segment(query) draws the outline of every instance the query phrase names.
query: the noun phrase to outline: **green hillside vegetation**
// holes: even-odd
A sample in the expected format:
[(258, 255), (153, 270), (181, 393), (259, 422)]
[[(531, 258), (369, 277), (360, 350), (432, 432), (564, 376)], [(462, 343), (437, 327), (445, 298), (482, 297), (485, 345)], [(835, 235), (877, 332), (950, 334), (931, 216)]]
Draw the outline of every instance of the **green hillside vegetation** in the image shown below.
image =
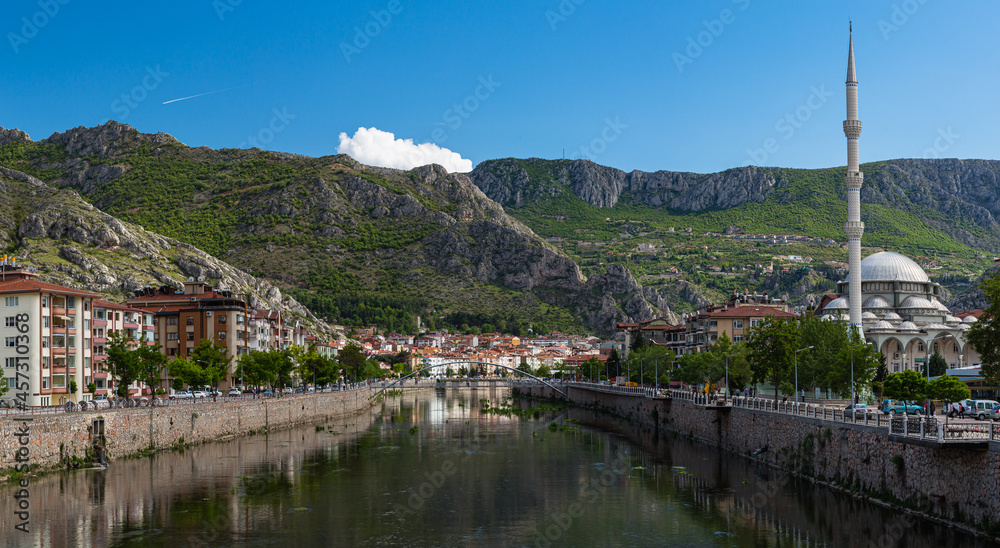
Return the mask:
[[(670, 287), (681, 278), (697, 286), (700, 292), (718, 302), (735, 290), (762, 291), (775, 285), (781, 293), (788, 292), (807, 279), (813, 293), (834, 292), (845, 271), (825, 265), (824, 261), (847, 262), (843, 225), (847, 218), (841, 168), (772, 170), (780, 186), (762, 203), (750, 202), (731, 208), (690, 212), (645, 206), (624, 190), (614, 208), (598, 208), (575, 196), (557, 174), (569, 160), (522, 160), (517, 162), (532, 179), (525, 189), (544, 189), (545, 197), (518, 207), (507, 207), (507, 211), (575, 259), (587, 276), (597, 273), (613, 262), (625, 263), (643, 285)], [(929, 269), (928, 275), (955, 291), (963, 288), (988, 265), (989, 258), (938, 229), (956, 223), (973, 234), (984, 234), (984, 228), (947, 218), (939, 212), (911, 204), (910, 208), (920, 214), (875, 204), (862, 204), (863, 219), (866, 223), (864, 256), (885, 249), (900, 252), (920, 260), (936, 260), (941, 270)], [(731, 226), (740, 226), (743, 234), (790, 234), (836, 240), (836, 245), (797, 242), (785, 246), (718, 236)], [(808, 265), (774, 258), (791, 255), (813, 258)], [(691, 310), (691, 304), (677, 298), (670, 303), (676, 312)], [(761, 269), (773, 263), (776, 270), (787, 268), (790, 272), (766, 276)], [(657, 251), (649, 253), (638, 252), (639, 244), (653, 244)], [(884, 163), (862, 165), (865, 171), (879, 169)], [(709, 266), (721, 267), (725, 273), (709, 272)]]
[[(191, 148), (174, 142), (153, 146), (139, 139), (123, 138), (107, 157), (81, 157), (94, 168), (103, 165), (125, 168), (125, 174), (80, 195), (110, 215), (196, 246), (259, 277), (269, 278), (329, 323), (362, 326), (372, 325), (413, 334), (418, 315), (427, 326), (459, 328), (445, 319), (449, 313), (473, 313), (504, 319), (515, 331), (523, 325), (575, 333), (588, 332), (581, 319), (558, 307), (545, 305), (533, 295), (471, 280), (459, 280), (426, 266), (400, 267), (400, 258), (419, 251), (420, 241), (442, 227), (426, 215), (373, 218), (370, 210), (351, 205), (341, 187), (351, 180), (365, 180), (396, 196), (410, 195), (430, 211), (455, 214), (457, 205), (412, 173), (369, 170), (346, 155), (312, 158), (250, 150)], [(20, 142), (0, 146), (0, 164), (27, 173), (57, 187), (70, 185), (73, 156), (58, 144), (46, 142)], [(317, 195), (332, 190), (334, 201)]]

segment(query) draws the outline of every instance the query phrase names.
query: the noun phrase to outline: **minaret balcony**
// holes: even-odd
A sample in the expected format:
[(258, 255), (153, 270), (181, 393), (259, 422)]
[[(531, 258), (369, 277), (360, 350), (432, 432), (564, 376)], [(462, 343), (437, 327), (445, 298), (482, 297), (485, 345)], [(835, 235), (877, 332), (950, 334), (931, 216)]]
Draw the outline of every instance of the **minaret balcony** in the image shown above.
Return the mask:
[(847, 221), (845, 224), (845, 232), (848, 239), (860, 239), (863, 235), (865, 226), (863, 222), (857, 221)]
[(845, 186), (848, 190), (853, 190), (860, 189), (863, 184), (863, 173), (859, 171), (848, 171), (844, 178)]
[(862, 122), (859, 120), (843, 120), (843, 126), (844, 132), (847, 138), (859, 138), (862, 131)]

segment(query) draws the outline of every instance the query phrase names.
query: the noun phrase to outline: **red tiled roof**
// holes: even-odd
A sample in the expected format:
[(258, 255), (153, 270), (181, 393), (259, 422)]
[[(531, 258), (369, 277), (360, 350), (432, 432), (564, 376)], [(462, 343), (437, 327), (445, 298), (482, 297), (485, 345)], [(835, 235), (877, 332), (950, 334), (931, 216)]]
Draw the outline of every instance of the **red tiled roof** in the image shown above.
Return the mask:
[(99, 299), (94, 299), (92, 302), (92, 306), (95, 308), (99, 308), (119, 310), (133, 310), (133, 308), (128, 306)]
[(735, 318), (758, 317), (764, 317), (769, 316), (790, 318), (797, 317), (793, 314), (776, 308), (749, 306), (742, 306), (725, 310), (710, 313), (711, 318), (725, 318), (730, 317)]
[(18, 279), (2, 282), (0, 282), (0, 293), (48, 292), (61, 293), (80, 296), (91, 297), (100, 297), (99, 294), (87, 291), (49, 283), (25, 279)]

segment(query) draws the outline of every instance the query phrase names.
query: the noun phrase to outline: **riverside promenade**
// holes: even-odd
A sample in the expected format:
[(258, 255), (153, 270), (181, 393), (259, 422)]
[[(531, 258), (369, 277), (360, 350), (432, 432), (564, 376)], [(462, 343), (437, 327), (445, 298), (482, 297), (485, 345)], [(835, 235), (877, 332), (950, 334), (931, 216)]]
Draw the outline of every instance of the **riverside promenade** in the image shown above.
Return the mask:
[[(937, 419), (890, 417), (875, 414), (854, 416), (839, 409), (758, 398), (728, 399), (681, 391), (665, 391), (575, 383), (561, 384), (573, 403), (606, 411), (648, 428), (669, 431), (833, 487), (971, 530), (996, 534), (1000, 513), (1000, 424), (960, 425), (955, 431)], [(518, 389), (519, 394), (537, 397), (565, 399), (546, 386), (527, 386)]]

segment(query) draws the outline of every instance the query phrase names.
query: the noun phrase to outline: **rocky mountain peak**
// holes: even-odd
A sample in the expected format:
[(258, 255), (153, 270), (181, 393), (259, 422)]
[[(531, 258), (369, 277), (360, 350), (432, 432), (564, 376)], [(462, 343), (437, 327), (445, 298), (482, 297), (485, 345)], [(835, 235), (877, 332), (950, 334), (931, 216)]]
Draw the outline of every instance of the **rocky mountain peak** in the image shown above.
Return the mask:
[(9, 129), (0, 126), (0, 146), (10, 143), (23, 142), (31, 142), (32, 140), (26, 132), (15, 128)]
[(123, 153), (137, 145), (146, 144), (157, 146), (172, 143), (180, 143), (177, 139), (166, 133), (144, 134), (128, 125), (111, 120), (104, 124), (90, 128), (81, 126), (61, 133), (55, 133), (45, 141), (63, 145), (70, 154), (81, 156), (92, 156), (100, 158), (105, 158)]

